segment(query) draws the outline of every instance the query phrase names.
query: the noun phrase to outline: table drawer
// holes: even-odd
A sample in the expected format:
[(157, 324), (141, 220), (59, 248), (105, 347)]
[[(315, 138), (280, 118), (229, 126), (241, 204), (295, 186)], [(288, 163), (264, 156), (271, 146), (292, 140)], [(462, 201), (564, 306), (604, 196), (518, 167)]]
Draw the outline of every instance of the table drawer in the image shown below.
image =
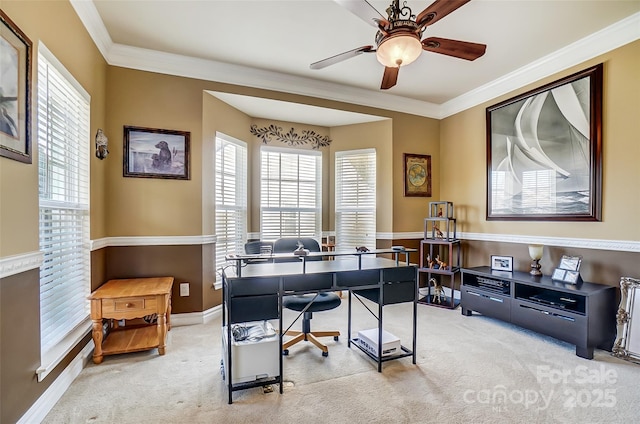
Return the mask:
[(139, 313), (137, 312), (153, 313), (157, 312), (157, 301), (155, 296), (148, 296), (144, 297), (121, 298), (115, 299), (102, 299), (102, 309), (103, 315), (114, 313)]

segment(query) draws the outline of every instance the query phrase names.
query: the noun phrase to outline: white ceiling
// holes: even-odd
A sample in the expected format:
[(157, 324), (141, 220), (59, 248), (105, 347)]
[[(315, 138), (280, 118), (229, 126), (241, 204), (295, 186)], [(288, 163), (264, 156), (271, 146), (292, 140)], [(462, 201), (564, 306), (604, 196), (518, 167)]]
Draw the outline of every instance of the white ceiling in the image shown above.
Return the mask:
[[(417, 61), (400, 70), (397, 85), (389, 90), (379, 90), (383, 69), (373, 54), (364, 54), (321, 70), (310, 70), (311, 63), (354, 48), (374, 44), (375, 28), (333, 1), (207, 0), (192, 1), (86, 0), (70, 0), (108, 62), (114, 65), (318, 97), (439, 118), (458, 112), (640, 38), (640, 0), (567, 0), (473, 0), (426, 29), (424, 37), (435, 36), (487, 44), (487, 54), (472, 62), (424, 51)], [(245, 98), (235, 100), (240, 110), (251, 110), (251, 116), (300, 122), (306, 116), (283, 119), (277, 103), (262, 101), (260, 106)], [(406, 1), (417, 15), (433, 1)], [(368, 2), (384, 15), (390, 0)], [(321, 111), (315, 110), (310, 116), (321, 116)], [(294, 107), (285, 113), (289, 116), (296, 111)], [(227, 95), (225, 101), (231, 103), (232, 96)]]

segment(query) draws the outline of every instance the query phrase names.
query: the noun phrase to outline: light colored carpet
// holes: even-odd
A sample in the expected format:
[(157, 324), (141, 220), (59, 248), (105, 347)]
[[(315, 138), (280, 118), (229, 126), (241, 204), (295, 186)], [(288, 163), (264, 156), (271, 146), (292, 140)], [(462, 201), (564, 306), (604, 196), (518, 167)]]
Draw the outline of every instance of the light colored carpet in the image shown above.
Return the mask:
[[(418, 336), (417, 365), (412, 365), (410, 357), (384, 363), (382, 373), (377, 373), (376, 364), (358, 349), (346, 347), (347, 306), (344, 298), (343, 303), (337, 310), (314, 314), (312, 329), (321, 330), (339, 329), (343, 335), (338, 342), (326, 337), (330, 355), (326, 358), (310, 343), (297, 344), (290, 349), (290, 356), (284, 358), (284, 394), (280, 394), (276, 384), (269, 394), (258, 388), (234, 392), (232, 405), (227, 405), (227, 389), (220, 372), (221, 332), (220, 318), (208, 324), (172, 328), (165, 356), (158, 356), (157, 350), (107, 357), (101, 365), (88, 365), (45, 419), (45, 423), (242, 423), (288, 422), (293, 423), (550, 423), (637, 423), (637, 402), (639, 398), (640, 366), (612, 357), (609, 352), (597, 350), (593, 361), (577, 357), (573, 346), (479, 315), (464, 318), (459, 311), (418, 305)], [(385, 306), (385, 329), (401, 338), (405, 346), (411, 347), (411, 304)], [(353, 330), (376, 327), (375, 321), (362, 306), (355, 304)], [(293, 313), (286, 311), (284, 320), (291, 319)]]

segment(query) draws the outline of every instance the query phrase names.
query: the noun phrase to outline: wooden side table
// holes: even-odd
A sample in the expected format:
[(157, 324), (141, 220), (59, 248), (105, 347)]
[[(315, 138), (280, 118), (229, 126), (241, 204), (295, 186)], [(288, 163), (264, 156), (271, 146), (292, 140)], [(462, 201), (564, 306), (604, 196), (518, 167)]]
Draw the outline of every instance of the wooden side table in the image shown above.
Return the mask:
[[(93, 355), (94, 364), (101, 364), (104, 355), (141, 351), (157, 348), (160, 355), (165, 354), (167, 332), (170, 328), (171, 298), (171, 293), (174, 277), (154, 277), (152, 278), (142, 278), (109, 280), (90, 295), (91, 307), (91, 318), (93, 322), (92, 335), (95, 347)], [(126, 326), (112, 329), (103, 341), (103, 319), (112, 319), (116, 320), (141, 318), (157, 313), (157, 324)]]

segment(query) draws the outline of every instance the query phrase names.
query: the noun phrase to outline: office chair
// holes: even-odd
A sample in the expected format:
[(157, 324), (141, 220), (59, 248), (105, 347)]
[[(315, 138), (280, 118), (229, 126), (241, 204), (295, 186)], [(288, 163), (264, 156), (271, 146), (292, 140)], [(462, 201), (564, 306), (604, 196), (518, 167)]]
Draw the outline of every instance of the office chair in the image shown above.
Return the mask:
[[(302, 331), (289, 330), (284, 334), (295, 337), (282, 344), (283, 355), (288, 355), (290, 346), (302, 341), (309, 341), (322, 350), (322, 356), (328, 356), (328, 347), (317, 339), (320, 337), (333, 337), (335, 341), (339, 341), (340, 331), (311, 331), (311, 321), (313, 313), (337, 308), (341, 303), (340, 297), (334, 293), (328, 292), (322, 292), (316, 295), (315, 293), (285, 296), (282, 302), (284, 308), (302, 313), (303, 309)], [(307, 274), (300, 276), (284, 278), (284, 290), (323, 290), (330, 289), (333, 283), (331, 274)], [(298, 247), (298, 243), (302, 243), (305, 248), (312, 252), (320, 252), (320, 246), (314, 238), (282, 238), (275, 241), (273, 248), (274, 253), (291, 253)], [(299, 261), (299, 258), (279, 258), (275, 262), (294, 261)], [(322, 257), (310, 257), (305, 260), (322, 260)]]
[[(267, 241), (262, 241), (258, 240), (245, 243), (244, 248), (246, 254), (251, 255), (265, 254), (268, 250), (268, 254), (272, 253), (273, 249), (273, 242)], [(249, 263), (270, 262), (270, 259), (249, 259), (244, 261), (245, 263)]]

